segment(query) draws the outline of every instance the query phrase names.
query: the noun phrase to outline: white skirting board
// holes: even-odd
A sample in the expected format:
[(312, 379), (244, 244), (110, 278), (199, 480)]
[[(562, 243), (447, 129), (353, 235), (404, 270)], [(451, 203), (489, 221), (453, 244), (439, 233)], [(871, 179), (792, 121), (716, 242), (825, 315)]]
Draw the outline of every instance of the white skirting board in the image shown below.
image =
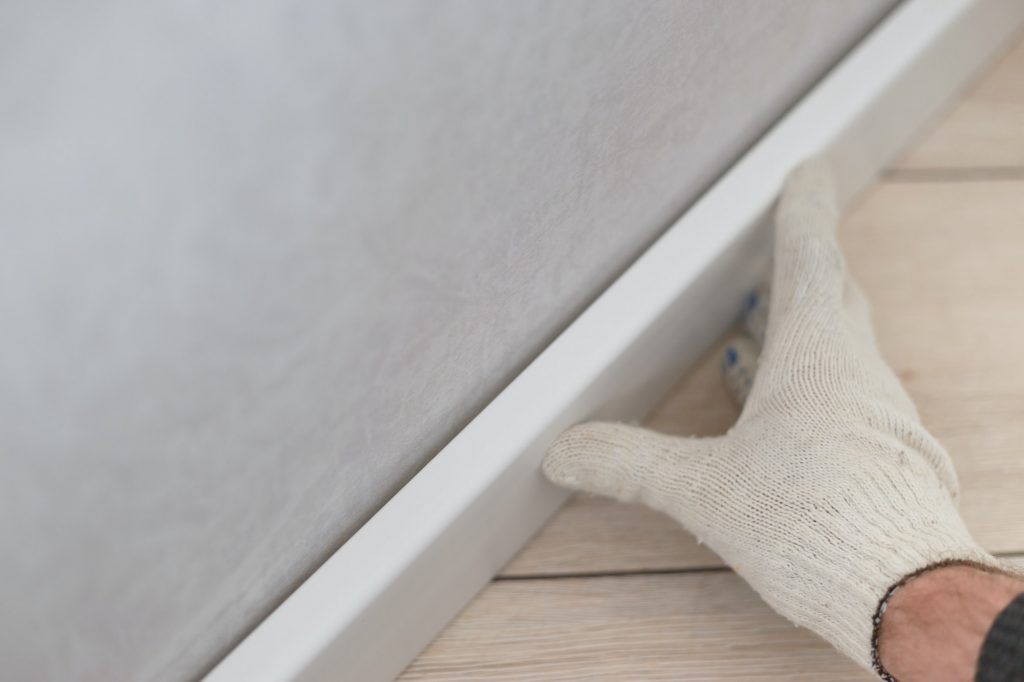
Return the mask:
[(594, 417), (628, 421), (643, 417), (735, 318), (745, 293), (764, 275), (771, 251), (767, 218), (786, 173), (804, 157), (824, 151), (836, 169), (841, 197), (848, 202), (1024, 25), (1024, 0), (908, 0), (888, 17), (777, 124), (433, 460), (208, 675), (209, 682), (392, 681), (558, 508), (567, 495), (544, 481), (538, 467), (547, 445), (567, 426)]

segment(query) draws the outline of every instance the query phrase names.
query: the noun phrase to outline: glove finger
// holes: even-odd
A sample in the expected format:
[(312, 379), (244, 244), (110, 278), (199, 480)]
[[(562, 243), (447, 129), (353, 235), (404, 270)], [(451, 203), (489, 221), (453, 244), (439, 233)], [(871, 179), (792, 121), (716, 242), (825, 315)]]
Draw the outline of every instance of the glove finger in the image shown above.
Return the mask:
[(837, 237), (839, 213), (830, 172), (823, 160), (813, 160), (800, 165), (788, 178), (780, 199), (776, 214), (774, 271), (772, 283), (772, 318), (768, 321), (770, 329), (791, 320), (802, 328), (833, 324), (841, 318), (845, 268)]
[(852, 277), (846, 276), (843, 298), (845, 318), (853, 340), (857, 347), (859, 356), (865, 361), (873, 364), (876, 369), (873, 375), (872, 389), (879, 400), (915, 420), (921, 420), (916, 407), (899, 378), (882, 355), (877, 343), (871, 319), (870, 303), (860, 287)]
[(688, 482), (695, 480), (693, 468), (700, 458), (712, 454), (720, 438), (677, 438), (639, 427), (612, 423), (593, 422), (572, 427), (561, 435), (550, 447), (543, 462), (543, 471), (552, 482), (570, 488), (608, 496), (624, 502), (640, 501), (657, 510), (678, 513), (680, 502), (689, 496)]
[(860, 287), (852, 277), (848, 275), (845, 280), (843, 294), (843, 306), (850, 328), (864, 340), (874, 342), (874, 334), (871, 319), (870, 303)]
[(763, 345), (766, 331), (769, 309), (770, 288), (767, 284), (763, 284), (749, 294), (744, 304), (744, 325), (749, 335), (759, 346)]
[(760, 347), (754, 339), (743, 335), (732, 338), (727, 342), (723, 350), (721, 364), (721, 371), (723, 379), (731, 395), (737, 404), (742, 407), (746, 401), (754, 381)]

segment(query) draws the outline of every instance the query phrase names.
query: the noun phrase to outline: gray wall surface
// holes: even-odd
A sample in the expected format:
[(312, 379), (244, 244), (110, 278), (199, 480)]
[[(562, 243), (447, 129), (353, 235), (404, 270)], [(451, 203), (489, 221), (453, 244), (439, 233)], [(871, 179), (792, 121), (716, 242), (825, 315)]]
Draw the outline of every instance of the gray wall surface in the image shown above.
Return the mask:
[(283, 0), (67, 3), (15, 0), (0, 7), (0, 526), (5, 549), (0, 571), (0, 655), (6, 680), (184, 680), (204, 671), (365, 521), (891, 6), (893, 0), (744, 0), (622, 3), (609, 0), (357, 3)]

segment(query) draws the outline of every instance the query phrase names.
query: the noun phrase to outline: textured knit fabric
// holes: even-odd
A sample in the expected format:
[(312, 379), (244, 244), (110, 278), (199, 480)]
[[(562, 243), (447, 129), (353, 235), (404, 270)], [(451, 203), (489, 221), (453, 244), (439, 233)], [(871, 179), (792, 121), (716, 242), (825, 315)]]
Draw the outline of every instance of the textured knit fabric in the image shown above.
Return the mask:
[(777, 211), (774, 271), (765, 339), (753, 382), (738, 422), (722, 437), (682, 439), (623, 424), (589, 423), (567, 430), (551, 447), (543, 466), (550, 479), (565, 486), (646, 504), (675, 518), (716, 552), (783, 616), (818, 633), (864, 667), (871, 669), (872, 620), (881, 598), (904, 576), (941, 561), (958, 560), (996, 566), (996, 561), (973, 541), (957, 510), (958, 481), (948, 454), (922, 425), (917, 410), (876, 347), (865, 299), (847, 275), (836, 238), (838, 214), (828, 170), (818, 162), (801, 167), (787, 183)]
[(1021, 594), (1004, 609), (996, 619), (986, 637), (980, 654), (975, 678), (976, 682), (1024, 682), (1024, 594)]

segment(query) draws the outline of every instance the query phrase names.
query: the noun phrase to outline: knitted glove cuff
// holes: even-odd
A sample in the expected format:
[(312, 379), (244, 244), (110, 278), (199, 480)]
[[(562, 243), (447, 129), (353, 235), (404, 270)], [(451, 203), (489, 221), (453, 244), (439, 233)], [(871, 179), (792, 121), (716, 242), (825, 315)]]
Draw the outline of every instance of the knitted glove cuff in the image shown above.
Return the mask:
[[(876, 560), (870, 558), (842, 566), (819, 564), (813, 575), (805, 574), (801, 582), (809, 579), (819, 583), (812, 589), (793, 584), (784, 589), (775, 584), (761, 594), (779, 611), (787, 614), (794, 622), (819, 634), (839, 650), (867, 669), (876, 671), (884, 679), (892, 679), (882, 675), (877, 650), (878, 629), (885, 606), (892, 594), (909, 580), (929, 570), (948, 565), (969, 565), (992, 571), (1003, 570), (997, 560), (972, 542), (956, 542), (963, 539), (952, 533), (941, 550), (929, 543), (906, 547)], [(826, 603), (821, 601), (823, 595), (832, 595)]]

